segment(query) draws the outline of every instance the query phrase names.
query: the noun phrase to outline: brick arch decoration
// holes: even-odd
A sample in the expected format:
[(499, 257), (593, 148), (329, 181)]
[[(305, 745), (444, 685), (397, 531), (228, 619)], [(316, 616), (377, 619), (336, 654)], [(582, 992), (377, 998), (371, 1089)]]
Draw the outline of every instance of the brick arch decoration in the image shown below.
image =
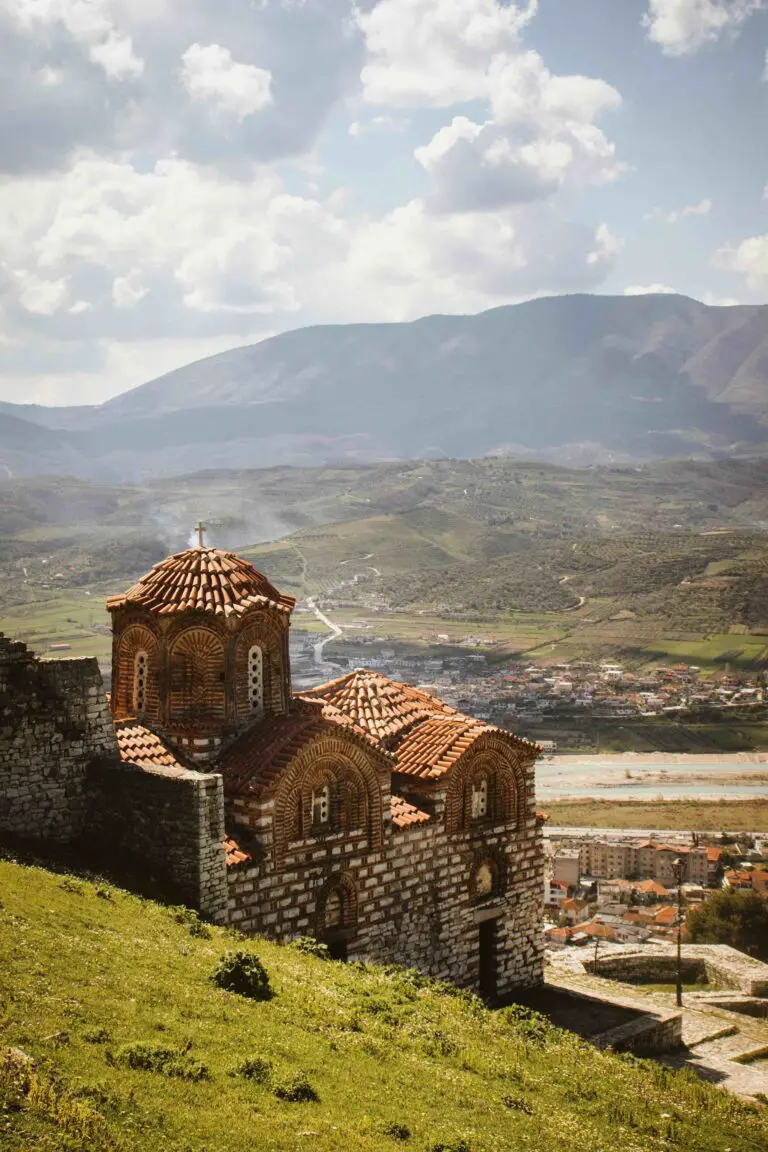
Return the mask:
[[(475, 854), (470, 867), (469, 884), (469, 892), (470, 898), (473, 902), (482, 899), (489, 899), (501, 893), (506, 889), (507, 879), (507, 858), (505, 854), (496, 850), (486, 850)], [(486, 896), (482, 897), (478, 895), (477, 890), (478, 874), (484, 865), (489, 865), (493, 878), (493, 884), (492, 891)]]
[(135, 716), (134, 697), (134, 679), (137, 654), (143, 651), (147, 653), (147, 663), (144, 717), (155, 722), (160, 718), (160, 698), (159, 687), (161, 672), (160, 646), (154, 631), (142, 624), (130, 624), (120, 634), (116, 647), (117, 676), (113, 685), (113, 713), (118, 718)]
[(236, 714), (239, 722), (250, 720), (252, 716), (248, 686), (248, 659), (251, 648), (257, 646), (261, 648), (263, 657), (262, 670), (264, 684), (263, 695), (265, 714), (286, 712), (289, 695), (287, 672), (284, 655), (284, 639), (285, 625), (265, 613), (245, 622), (238, 632), (234, 647), (234, 693)]
[(357, 827), (365, 835), (371, 848), (381, 846), (383, 819), (381, 789), (375, 768), (364, 749), (341, 736), (321, 735), (303, 748), (281, 775), (277, 785), (273, 813), (275, 858), (280, 863), (291, 841), (308, 838), (311, 834), (312, 818), (312, 791), (326, 783), (331, 785), (331, 831), (351, 832)]
[(520, 757), (502, 738), (491, 735), (482, 737), (481, 741), (468, 751), (452, 768), (447, 785), (445, 813), (446, 829), (450, 834), (473, 827), (471, 816), (472, 789), (475, 782), (484, 775), (489, 779), (488, 814), (485, 823), (504, 823), (517, 825), (524, 819), (526, 807), (526, 794), (525, 773)]
[(206, 723), (223, 721), (226, 717), (225, 644), (215, 629), (192, 624), (180, 631), (169, 646), (169, 719), (173, 722), (181, 722), (190, 728), (205, 727)]
[(330, 926), (326, 924), (326, 910), (329, 899), (333, 893), (339, 894), (341, 906), (341, 922), (333, 927), (339, 929), (355, 931), (358, 921), (358, 908), (359, 904), (356, 883), (349, 872), (340, 872), (328, 878), (318, 894), (315, 911), (315, 937), (320, 938), (328, 931)]

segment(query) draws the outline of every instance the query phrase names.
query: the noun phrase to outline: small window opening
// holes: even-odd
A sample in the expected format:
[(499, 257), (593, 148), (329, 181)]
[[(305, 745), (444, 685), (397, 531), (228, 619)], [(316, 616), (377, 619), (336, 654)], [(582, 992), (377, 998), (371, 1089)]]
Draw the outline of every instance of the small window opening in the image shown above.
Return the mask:
[(148, 657), (146, 651), (141, 650), (136, 655), (134, 665), (134, 679), (133, 702), (135, 712), (140, 715), (146, 711), (148, 667)]
[(262, 716), (264, 709), (263, 666), (263, 656), (262, 649), (258, 646), (254, 646), (249, 650), (248, 659), (248, 695), (250, 710), (253, 715)]
[(312, 792), (312, 800), (313, 826), (318, 827), (328, 826), (330, 814), (330, 789), (327, 784), (318, 790)]
[(488, 782), (487, 777), (482, 777), (473, 783), (472, 792), (472, 819), (481, 819), (487, 816), (488, 808)]
[(342, 927), (343, 912), (343, 908), (341, 896), (338, 890), (334, 889), (329, 894), (326, 902), (325, 911), (325, 926), (326, 930)]
[(488, 861), (484, 861), (477, 870), (475, 878), (475, 895), (480, 898), (488, 896), (492, 893), (494, 886), (494, 875), (492, 867)]

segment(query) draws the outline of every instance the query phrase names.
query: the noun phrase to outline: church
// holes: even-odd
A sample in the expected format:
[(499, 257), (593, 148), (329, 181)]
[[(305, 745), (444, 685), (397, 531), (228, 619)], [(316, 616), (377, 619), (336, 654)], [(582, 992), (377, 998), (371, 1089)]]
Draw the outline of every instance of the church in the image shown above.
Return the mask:
[[(86, 837), (145, 864), (166, 880), (169, 891), (216, 921), (283, 941), (310, 935), (325, 943), (335, 958), (401, 964), (493, 998), (542, 980), (541, 908), (543, 861), (534, 795), (535, 744), (457, 711), (428, 693), (360, 668), (301, 694), (292, 694), (288, 638), (294, 600), (236, 554), (205, 546), (201, 529), (199, 545), (165, 559), (107, 606), (112, 619), (113, 677), (109, 703), (97, 689), (91, 661), (38, 661), (20, 645), (0, 643), (0, 695), (14, 660), (34, 667), (25, 692), (46, 682), (52, 732), (46, 748), (39, 748), (39, 708), (33, 734), (26, 725), (16, 670), (17, 735), (22, 730), (28, 772), (0, 749), (0, 791), (15, 793), (0, 825), (18, 833), (68, 841)], [(35, 797), (42, 764), (61, 747), (54, 734), (79, 709), (78, 751), (54, 776), (67, 782), (66, 799), (51, 802), (50, 788)]]

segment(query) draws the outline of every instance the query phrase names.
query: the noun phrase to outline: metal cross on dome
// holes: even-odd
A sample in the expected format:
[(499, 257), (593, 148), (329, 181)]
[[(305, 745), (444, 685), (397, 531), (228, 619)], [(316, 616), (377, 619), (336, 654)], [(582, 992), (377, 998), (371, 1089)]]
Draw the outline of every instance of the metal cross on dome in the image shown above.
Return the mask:
[(198, 547), (202, 549), (205, 545), (204, 544), (204, 534), (207, 529), (203, 522), (199, 521), (194, 530), (198, 535)]

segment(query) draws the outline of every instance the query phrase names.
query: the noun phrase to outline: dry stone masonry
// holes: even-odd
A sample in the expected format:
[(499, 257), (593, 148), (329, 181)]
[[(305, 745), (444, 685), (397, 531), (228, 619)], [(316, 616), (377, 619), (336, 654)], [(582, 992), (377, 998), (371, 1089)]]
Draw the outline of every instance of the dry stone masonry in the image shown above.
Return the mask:
[(182, 900), (217, 922), (284, 940), (310, 934), (326, 943), (334, 957), (399, 963), (494, 998), (543, 980), (543, 955), (540, 934), (543, 854), (533, 786), (538, 746), (456, 711), (428, 693), (360, 669), (298, 697), (291, 693), (288, 633), (294, 603), (242, 558), (204, 546), (202, 525), (199, 546), (164, 561), (124, 594), (107, 602), (113, 619), (113, 691), (110, 711), (95, 661), (40, 662), (22, 646), (0, 638), (0, 830), (40, 840), (85, 840), (104, 846), (115, 862), (141, 866), (162, 882), (170, 898)]

